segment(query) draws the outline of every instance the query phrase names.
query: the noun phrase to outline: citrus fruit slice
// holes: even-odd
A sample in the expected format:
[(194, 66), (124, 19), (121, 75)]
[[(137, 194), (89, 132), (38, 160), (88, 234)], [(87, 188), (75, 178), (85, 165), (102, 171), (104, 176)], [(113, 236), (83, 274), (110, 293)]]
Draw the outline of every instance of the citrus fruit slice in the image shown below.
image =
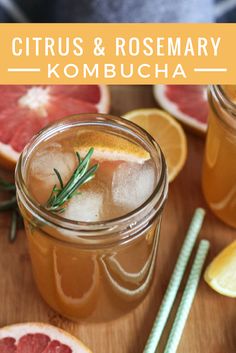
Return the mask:
[(177, 121), (164, 111), (157, 109), (141, 109), (132, 111), (124, 115), (123, 117), (134, 122), (139, 125), (152, 135), (154, 139), (158, 142), (165, 156), (168, 168), (168, 178), (170, 182), (174, 179), (183, 167), (186, 160), (187, 152), (187, 148), (186, 137), (184, 132), (181, 126)]
[(154, 96), (158, 104), (165, 110), (171, 114), (178, 119), (178, 120), (192, 129), (201, 133), (206, 133), (207, 128), (208, 112), (207, 90), (207, 86), (201, 85), (154, 85), (153, 90)]
[(107, 86), (101, 85), (37, 85), (33, 86), (21, 85), (10, 86), (1, 84), (0, 89), (0, 149), (0, 164), (6, 167), (13, 168), (16, 163), (20, 153), (31, 137), (49, 123), (69, 115), (81, 113), (107, 113), (109, 109), (109, 94)]
[(207, 268), (205, 272), (204, 277), (205, 281), (207, 282), (209, 286), (219, 293), (231, 297), (236, 298), (236, 270), (235, 272), (236, 266), (236, 241), (234, 241), (216, 256)]
[(25, 352), (34, 353), (92, 353), (85, 345), (76, 338), (63, 330), (51, 325), (42, 323), (23, 323), (4, 327), (0, 329), (0, 352), (3, 353), (27, 353)]
[(150, 154), (143, 148), (119, 136), (113, 135), (99, 131), (87, 131), (78, 134), (78, 141), (75, 146), (75, 151), (79, 151), (79, 153), (83, 156), (86, 154), (91, 146), (94, 148), (93, 158), (94, 158), (100, 161), (104, 160), (107, 161), (126, 161), (131, 162), (142, 163), (146, 160), (150, 159)]

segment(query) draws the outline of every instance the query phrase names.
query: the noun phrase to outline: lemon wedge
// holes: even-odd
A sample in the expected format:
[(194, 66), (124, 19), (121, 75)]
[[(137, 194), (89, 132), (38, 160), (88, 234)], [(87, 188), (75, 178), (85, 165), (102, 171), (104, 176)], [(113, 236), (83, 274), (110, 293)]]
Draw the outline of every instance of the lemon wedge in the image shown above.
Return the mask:
[(220, 294), (234, 298), (236, 298), (236, 241), (234, 241), (216, 256), (207, 268), (204, 275), (204, 278), (208, 285)]

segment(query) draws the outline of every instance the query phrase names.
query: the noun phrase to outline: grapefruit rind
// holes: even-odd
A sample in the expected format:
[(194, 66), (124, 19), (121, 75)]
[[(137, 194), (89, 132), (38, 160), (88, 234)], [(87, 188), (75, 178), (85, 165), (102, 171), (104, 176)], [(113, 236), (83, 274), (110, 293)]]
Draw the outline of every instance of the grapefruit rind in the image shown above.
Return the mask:
[(97, 105), (96, 103), (96, 107), (98, 111), (98, 113), (108, 114), (107, 113), (109, 112), (110, 108), (110, 101), (111, 97), (110, 96), (110, 92), (108, 86), (104, 85), (99, 85), (100, 88), (101, 98), (100, 102)]
[(72, 335), (61, 329), (57, 327), (48, 324), (35, 322), (33, 323), (26, 323), (16, 324), (4, 327), (0, 329), (0, 340), (6, 337), (10, 337), (14, 338), (17, 342), (23, 336), (29, 334), (38, 334), (36, 333), (44, 334), (52, 340), (57, 340), (62, 343), (66, 345), (72, 349), (72, 353), (92, 353), (92, 351), (87, 348), (82, 342)]
[(142, 163), (150, 159), (150, 154), (143, 148), (123, 138), (118, 136), (112, 135), (99, 131), (86, 131), (88, 132), (78, 133), (78, 143), (75, 145), (74, 150), (79, 152), (83, 158), (91, 146), (94, 148), (93, 158), (99, 161), (103, 160), (112, 161), (125, 161), (138, 163)]
[(15, 168), (15, 166), (20, 154), (14, 150), (11, 146), (0, 142), (0, 165), (5, 168), (11, 170)]
[(207, 124), (200, 122), (186, 114), (182, 112), (178, 109), (177, 105), (168, 99), (165, 94), (165, 85), (154, 85), (153, 87), (153, 91), (154, 97), (159, 105), (165, 110), (181, 121), (182, 123), (187, 125), (189, 127), (197, 130), (204, 134), (206, 133), (207, 129)]

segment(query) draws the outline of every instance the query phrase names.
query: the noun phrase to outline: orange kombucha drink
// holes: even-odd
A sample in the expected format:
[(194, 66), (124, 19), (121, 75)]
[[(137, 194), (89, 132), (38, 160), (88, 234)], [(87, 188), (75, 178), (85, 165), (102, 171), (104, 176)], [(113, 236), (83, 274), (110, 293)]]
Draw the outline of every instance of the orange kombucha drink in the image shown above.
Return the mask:
[(211, 86), (209, 92), (209, 102), (210, 106), (209, 123), (205, 150), (205, 154), (203, 167), (202, 184), (203, 190), (207, 203), (216, 215), (227, 224), (236, 228), (236, 86)]
[[(16, 178), (18, 201), (24, 220), (35, 281), (44, 300), (56, 311), (66, 317), (77, 320), (82, 318), (94, 321), (104, 321), (116, 318), (138, 305), (148, 292), (154, 277), (161, 216), (167, 193), (167, 173), (163, 155), (157, 144), (144, 130), (123, 119), (109, 116), (88, 114), (67, 118), (41, 132), (24, 150), (17, 165)], [(51, 212), (46, 205), (54, 186), (60, 189), (60, 184), (54, 168), (59, 172), (65, 186), (78, 164), (77, 151), (83, 159), (90, 147), (95, 148), (89, 164), (99, 164), (93, 179), (82, 185), (70, 199), (64, 203), (60, 212)]]

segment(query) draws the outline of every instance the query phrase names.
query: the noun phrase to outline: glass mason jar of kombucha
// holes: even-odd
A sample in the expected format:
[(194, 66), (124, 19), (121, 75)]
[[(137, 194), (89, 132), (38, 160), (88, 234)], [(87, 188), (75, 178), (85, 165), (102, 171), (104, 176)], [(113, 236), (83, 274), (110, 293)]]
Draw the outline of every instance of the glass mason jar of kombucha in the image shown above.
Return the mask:
[[(118, 317), (136, 307), (148, 293), (155, 273), (157, 250), (162, 210), (166, 199), (168, 186), (166, 164), (162, 153), (158, 145), (147, 132), (130, 122), (121, 118), (95, 114), (82, 114), (61, 120), (41, 131), (24, 150), (19, 159), (16, 170), (16, 179), (18, 203), (24, 220), (34, 277), (39, 291), (46, 302), (56, 311), (66, 317), (74, 320), (85, 319), (92, 321), (107, 321)], [(90, 163), (99, 162), (99, 167), (93, 179), (79, 188), (78, 194), (73, 196), (64, 206), (63, 213), (53, 213), (46, 208), (45, 204), (55, 184), (60, 187), (53, 169), (57, 168), (64, 183), (72, 175), (77, 162), (75, 152), (81, 153), (85, 146), (95, 148)]]
[(229, 225), (236, 228), (236, 86), (216, 86), (209, 87), (209, 103), (210, 107), (209, 122), (205, 151), (202, 180), (203, 192), (207, 202), (213, 212), (222, 220)]

